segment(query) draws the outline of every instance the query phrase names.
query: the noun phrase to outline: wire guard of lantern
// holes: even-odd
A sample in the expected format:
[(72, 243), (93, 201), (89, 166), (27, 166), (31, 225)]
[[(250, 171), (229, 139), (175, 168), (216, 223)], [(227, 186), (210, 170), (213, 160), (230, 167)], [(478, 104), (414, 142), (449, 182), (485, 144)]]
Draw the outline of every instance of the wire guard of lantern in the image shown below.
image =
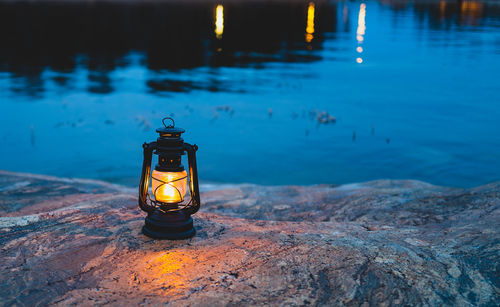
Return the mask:
[[(155, 142), (143, 144), (144, 159), (139, 190), (139, 205), (142, 210), (148, 213), (142, 230), (144, 234), (150, 237), (160, 239), (185, 239), (196, 235), (191, 215), (197, 212), (200, 206), (200, 201), (196, 157), (197, 146), (186, 143), (180, 136), (186, 130), (176, 127), (173, 118), (166, 117), (162, 121), (164, 126), (155, 131), (160, 134)], [(187, 152), (189, 175), (182, 164), (182, 156)], [(151, 174), (151, 167), (153, 154), (158, 155), (158, 162)], [(190, 201), (184, 200), (189, 184)], [(152, 187), (152, 196), (150, 196), (149, 189), (150, 178)], [(168, 126), (166, 120), (171, 122)]]

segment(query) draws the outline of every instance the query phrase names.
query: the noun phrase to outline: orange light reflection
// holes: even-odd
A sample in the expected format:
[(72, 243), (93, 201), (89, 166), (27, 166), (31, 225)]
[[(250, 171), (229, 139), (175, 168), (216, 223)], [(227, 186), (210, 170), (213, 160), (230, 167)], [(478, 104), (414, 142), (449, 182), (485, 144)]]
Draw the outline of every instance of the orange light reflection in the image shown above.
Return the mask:
[(216, 8), (216, 15), (215, 28), (215, 32), (217, 39), (221, 39), (223, 34), (224, 26), (224, 18), (223, 5), (218, 4)]
[(461, 10), (464, 14), (471, 15), (476, 15), (481, 13), (482, 12), (483, 4), (477, 1), (464, 1), (461, 6)]
[(440, 3), (440, 14), (441, 20), (444, 16), (444, 15), (446, 8), (446, 1), (442, 0)]
[(310, 2), (308, 7), (307, 16), (306, 37), (305, 35), (306, 41), (307, 43), (311, 42), (314, 37), (313, 34), (315, 32), (314, 25), (315, 8), (315, 4), (312, 2)]
[(477, 1), (463, 1), (461, 4), (461, 23), (464, 24), (471, 25), (477, 25), (482, 16), (483, 9), (483, 5), (481, 2)]

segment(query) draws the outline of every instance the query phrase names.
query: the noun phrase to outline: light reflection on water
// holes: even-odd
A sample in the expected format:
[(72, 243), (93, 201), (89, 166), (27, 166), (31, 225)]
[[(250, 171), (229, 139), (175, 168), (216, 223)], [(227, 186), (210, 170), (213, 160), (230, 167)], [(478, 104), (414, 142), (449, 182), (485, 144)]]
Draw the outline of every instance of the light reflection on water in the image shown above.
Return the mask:
[(309, 43), (311, 42), (314, 37), (313, 35), (314, 33), (314, 22), (315, 8), (315, 4), (312, 2), (310, 2), (308, 6), (307, 15), (306, 37), (306, 42)]
[(160, 125), (162, 115), (174, 116), (178, 125), (187, 129), (185, 139), (198, 144), (200, 175), (204, 181), (282, 184), (340, 183), (386, 178), (419, 179), (443, 185), (472, 186), (500, 179), (499, 99), (498, 95), (500, 52), (500, 8), (490, 3), (474, 1), (409, 3), (400, 1), (366, 2), (295, 1), (291, 2), (194, 3), (104, 4), (0, 4), (0, 34), (3, 44), (0, 50), (0, 152), (2, 169), (104, 179), (134, 185), (138, 180), (141, 163), (141, 143), (155, 138), (154, 128)]
[(215, 32), (217, 39), (222, 39), (222, 37), (224, 26), (223, 7), (223, 5), (219, 4), (216, 8), (216, 13), (215, 28)]

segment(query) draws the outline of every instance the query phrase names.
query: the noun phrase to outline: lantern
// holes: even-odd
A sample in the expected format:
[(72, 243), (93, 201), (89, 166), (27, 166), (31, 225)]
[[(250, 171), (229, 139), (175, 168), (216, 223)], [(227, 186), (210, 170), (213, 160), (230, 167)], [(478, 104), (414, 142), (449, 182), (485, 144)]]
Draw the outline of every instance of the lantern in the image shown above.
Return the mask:
[[(139, 207), (148, 214), (142, 230), (144, 234), (152, 238), (165, 239), (184, 239), (196, 235), (191, 216), (199, 210), (200, 202), (196, 160), (197, 145), (186, 144), (180, 135), (186, 130), (176, 127), (173, 119), (167, 117), (162, 120), (164, 127), (156, 129), (159, 134), (157, 141), (143, 144), (144, 159), (139, 190)], [(187, 152), (189, 175), (181, 162), (181, 158)], [(158, 156), (158, 162), (151, 175), (151, 166), (153, 153)], [(184, 200), (189, 183), (190, 201)], [(149, 186), (150, 178), (152, 185), (152, 197), (149, 192)], [(171, 124), (167, 126), (164, 120), (170, 120)]]

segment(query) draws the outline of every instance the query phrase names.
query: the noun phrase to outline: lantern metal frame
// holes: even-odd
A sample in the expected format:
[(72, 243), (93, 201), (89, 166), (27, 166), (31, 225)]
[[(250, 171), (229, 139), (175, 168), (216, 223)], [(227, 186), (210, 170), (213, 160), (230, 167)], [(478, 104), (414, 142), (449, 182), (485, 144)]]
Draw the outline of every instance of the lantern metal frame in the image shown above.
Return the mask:
[[(149, 237), (160, 239), (185, 239), (194, 236), (196, 232), (193, 226), (193, 221), (191, 215), (196, 213), (200, 207), (200, 201), (196, 155), (198, 148), (196, 144), (192, 145), (185, 142), (180, 135), (186, 131), (181, 128), (176, 127), (173, 118), (167, 117), (162, 120), (164, 127), (155, 130), (160, 134), (157, 141), (143, 144), (143, 164), (139, 189), (139, 207), (148, 214), (143, 227), (142, 232)], [(149, 195), (149, 187), (151, 176), (151, 167), (153, 154), (158, 155), (158, 163), (155, 167), (155, 170), (161, 172), (181, 172), (185, 170), (184, 166), (181, 164), (182, 156), (187, 153), (189, 172), (188, 179), (190, 197), (189, 201), (184, 201), (182, 193), (172, 183), (178, 180), (187, 179), (184, 177), (167, 182), (160, 180), (162, 182), (153, 192), (153, 196), (160, 185), (169, 184), (174, 187), (181, 197), (181, 201), (173, 203), (162, 202), (154, 198)], [(164, 120), (170, 120), (171, 124), (167, 125)]]

